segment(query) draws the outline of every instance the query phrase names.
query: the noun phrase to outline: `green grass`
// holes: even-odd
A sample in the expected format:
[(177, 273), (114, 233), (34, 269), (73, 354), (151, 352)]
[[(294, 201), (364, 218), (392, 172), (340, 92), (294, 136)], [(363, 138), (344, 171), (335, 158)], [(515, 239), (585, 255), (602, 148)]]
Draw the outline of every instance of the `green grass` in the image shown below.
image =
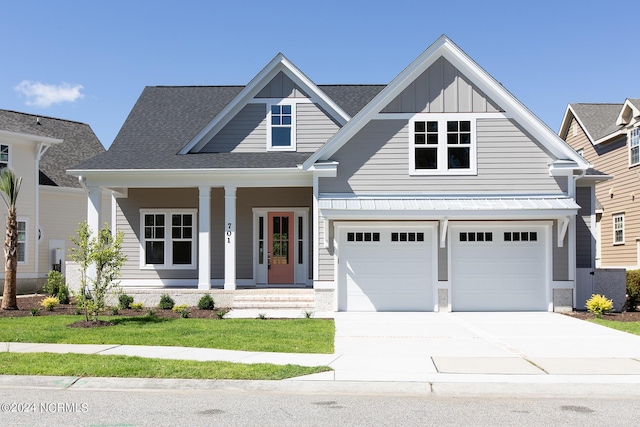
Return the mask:
[(109, 317), (110, 321), (115, 322), (114, 326), (90, 328), (70, 328), (66, 326), (83, 319), (79, 316), (38, 316), (30, 317), (0, 318), (0, 342), (23, 342), (46, 343), (147, 345), (196, 347), (251, 351), (301, 353), (317, 353), (330, 354), (334, 352), (334, 336), (335, 328), (333, 320), (315, 319), (291, 319), (279, 320), (235, 319), (216, 320), (208, 319), (171, 319), (145, 316), (135, 317)]
[(637, 335), (640, 335), (640, 322), (628, 322), (614, 321), (603, 319), (594, 318), (589, 320), (593, 322), (603, 326), (622, 331)]
[(244, 364), (225, 362), (207, 362), (157, 359), (125, 356), (41, 353), (22, 353), (0, 352), (0, 375), (38, 375), (61, 376), (99, 377), (205, 379), (268, 380), (278, 380), (332, 370), (326, 366), (314, 367), (305, 367), (296, 365)]

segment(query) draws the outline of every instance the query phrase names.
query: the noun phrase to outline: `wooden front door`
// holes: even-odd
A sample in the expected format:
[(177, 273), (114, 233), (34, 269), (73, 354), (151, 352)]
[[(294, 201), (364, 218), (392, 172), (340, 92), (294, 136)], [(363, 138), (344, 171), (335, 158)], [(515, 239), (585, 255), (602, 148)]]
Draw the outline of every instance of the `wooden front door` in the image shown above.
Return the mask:
[(293, 257), (294, 253), (293, 236), (293, 228), (294, 216), (293, 212), (269, 212), (268, 217), (268, 282), (271, 284), (294, 284), (294, 261)]

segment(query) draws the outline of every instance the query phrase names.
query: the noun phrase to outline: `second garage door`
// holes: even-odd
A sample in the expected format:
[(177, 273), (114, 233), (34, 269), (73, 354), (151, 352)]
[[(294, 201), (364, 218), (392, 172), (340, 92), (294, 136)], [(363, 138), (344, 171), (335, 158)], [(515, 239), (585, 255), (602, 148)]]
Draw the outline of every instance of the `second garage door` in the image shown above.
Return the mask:
[(452, 271), (451, 290), (453, 311), (543, 311), (548, 309), (547, 285), (549, 264), (547, 260), (548, 243), (545, 226), (513, 223), (499, 226), (487, 226), (482, 224), (458, 226), (451, 226), (451, 265)]
[(373, 226), (372, 225), (339, 227), (338, 296), (338, 306), (340, 311), (433, 311), (434, 259), (434, 228), (420, 225)]

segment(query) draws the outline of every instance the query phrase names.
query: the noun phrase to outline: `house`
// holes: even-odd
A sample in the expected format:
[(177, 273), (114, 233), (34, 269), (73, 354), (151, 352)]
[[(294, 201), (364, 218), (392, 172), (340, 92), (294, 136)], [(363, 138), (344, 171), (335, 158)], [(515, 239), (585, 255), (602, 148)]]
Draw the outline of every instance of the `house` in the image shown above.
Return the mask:
[[(57, 264), (64, 271), (67, 250), (71, 244), (69, 237), (73, 235), (80, 221), (86, 220), (87, 197), (77, 178), (67, 175), (66, 169), (93, 156), (105, 152), (104, 148), (88, 125), (72, 121), (0, 109), (0, 167), (10, 167), (23, 180), (17, 202), (19, 237), (18, 250), (17, 293), (35, 292), (45, 281), (48, 273)], [(102, 217), (108, 221), (108, 211)], [(4, 268), (0, 274), (4, 280)], [(6, 219), (6, 211), (2, 218)]]
[(610, 180), (597, 184), (595, 188), (595, 198), (599, 204), (596, 227), (598, 236), (598, 254), (596, 258), (598, 267), (619, 267), (629, 269), (640, 269), (640, 198), (640, 192), (636, 197), (636, 193), (640, 188), (640, 99), (627, 99), (622, 104), (595, 104), (584, 103), (568, 104), (558, 135), (596, 168), (612, 176)]
[(318, 85), (280, 53), (245, 86), (179, 87), (145, 87), (110, 149), (68, 171), (81, 179), (89, 192), (89, 222), (95, 228), (100, 222), (102, 193), (113, 193), (115, 226), (125, 234), (123, 249), (128, 257), (121, 283), (127, 293), (142, 289), (190, 289), (222, 295), (248, 289), (305, 288), (315, 293), (315, 310), (378, 311), (406, 311), (549, 310), (572, 309), (574, 302), (576, 264), (592, 254), (576, 251), (576, 216), (586, 200), (581, 200), (580, 184), (591, 188), (598, 178), (591, 166), (448, 38), (443, 35), (387, 85)]

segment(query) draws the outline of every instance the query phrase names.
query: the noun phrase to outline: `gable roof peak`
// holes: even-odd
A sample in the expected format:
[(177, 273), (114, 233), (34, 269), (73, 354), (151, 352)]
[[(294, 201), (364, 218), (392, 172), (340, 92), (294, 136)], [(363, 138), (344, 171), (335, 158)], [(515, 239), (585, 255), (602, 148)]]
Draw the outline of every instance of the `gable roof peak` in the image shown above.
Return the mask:
[(278, 53), (237, 95), (228, 105), (215, 117), (186, 145), (177, 154), (185, 154), (198, 151), (219, 131), (253, 98), (279, 73), (282, 72), (304, 91), (313, 101), (318, 103), (342, 125), (348, 122), (350, 116), (335, 102), (328, 96), (310, 79), (288, 59), (283, 53)]

